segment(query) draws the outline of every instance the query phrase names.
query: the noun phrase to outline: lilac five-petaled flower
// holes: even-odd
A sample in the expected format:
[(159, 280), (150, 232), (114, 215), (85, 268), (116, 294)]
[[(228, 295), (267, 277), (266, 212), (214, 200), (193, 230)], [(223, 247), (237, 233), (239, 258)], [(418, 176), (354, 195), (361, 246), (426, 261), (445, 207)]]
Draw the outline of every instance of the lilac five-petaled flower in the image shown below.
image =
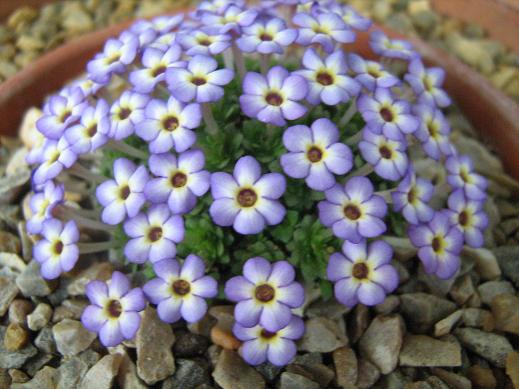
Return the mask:
[(441, 87), (445, 77), (445, 73), (443, 69), (435, 67), (436, 68), (426, 68), (420, 58), (415, 58), (409, 63), (408, 72), (404, 78), (411, 86), (413, 90), (418, 97), (420, 101), (426, 104), (434, 104), (439, 107), (446, 107), (451, 104), (451, 100), (445, 91)]
[(266, 77), (258, 73), (252, 72), (247, 73), (243, 82), (243, 95), (240, 96), (240, 104), (243, 111), (246, 115), (252, 118), (256, 118), (262, 122), (279, 126), (285, 125), (287, 120), (294, 120), (303, 116), (307, 111), (306, 107), (298, 102), (306, 97), (308, 90), (307, 82), (303, 76), (291, 74), (284, 68), (280, 66), (276, 66), (270, 69)]
[(373, 51), (377, 54), (383, 57), (395, 59), (408, 60), (412, 59), (418, 56), (418, 55), (413, 49), (412, 45), (408, 41), (397, 39), (389, 39), (383, 32), (378, 30), (371, 33), (369, 43)]
[(40, 272), (43, 278), (50, 279), (54, 279), (58, 278), (60, 274), (70, 271), (75, 265), (79, 256), (79, 250), (76, 243), (79, 241), (79, 231), (75, 222), (71, 220), (64, 224), (59, 219), (48, 219), (43, 222), (41, 231), (42, 239), (35, 244), (33, 251), (34, 258), (41, 266)]
[(318, 205), (319, 211), (319, 217), (323, 225), (331, 228), (337, 237), (356, 243), (360, 242), (364, 238), (371, 238), (379, 236), (386, 231), (386, 226), (383, 220), (387, 212), (387, 205), (383, 198), (373, 193), (373, 185), (370, 180), (365, 177), (353, 177), (347, 181), (344, 186), (337, 184), (325, 191), (326, 200), (321, 201)]
[(338, 14), (331, 12), (324, 12), (313, 15), (310, 13), (301, 12), (296, 14), (293, 19), (294, 24), (300, 27), (297, 43), (306, 46), (319, 43), (325, 52), (330, 53), (335, 49), (335, 43), (349, 43), (355, 41), (355, 34), (346, 24)]
[(242, 356), (248, 364), (255, 366), (267, 361), (276, 366), (282, 367), (288, 364), (295, 356), (297, 352), (295, 341), (303, 336), (304, 332), (304, 324), (302, 319), (293, 314), (287, 326), (275, 332), (268, 331), (259, 325), (249, 328), (244, 326), (239, 323), (235, 323), (233, 330), (235, 336), (243, 342), (240, 351)]
[(309, 91), (306, 99), (312, 104), (317, 105), (322, 101), (325, 105), (336, 105), (342, 102), (346, 102), (359, 93), (360, 89), (359, 83), (347, 75), (347, 66), (344, 54), (339, 50), (334, 52), (323, 60), (319, 56), (314, 48), (309, 48), (304, 54), (302, 62), (305, 68), (294, 73), (301, 75), (307, 79), (309, 84)]
[(82, 113), (78, 123), (67, 129), (64, 136), (71, 145), (72, 150), (78, 154), (83, 154), (94, 151), (105, 144), (108, 140), (108, 136), (110, 129), (109, 107), (105, 100), (100, 99), (95, 106), (88, 106)]
[(182, 152), (191, 147), (196, 142), (196, 135), (193, 130), (199, 126), (202, 119), (200, 105), (196, 103), (184, 104), (171, 96), (167, 101), (156, 99), (151, 100), (147, 105), (145, 111), (145, 119), (136, 129), (136, 134), (143, 139), (149, 142), (149, 148), (151, 153), (163, 153), (168, 152), (174, 147), (175, 151)]
[(137, 125), (144, 120), (144, 110), (149, 100), (149, 96), (144, 94), (129, 91), (125, 91), (112, 105), (110, 112), (111, 127), (109, 136), (118, 141), (126, 138), (134, 133)]
[(430, 104), (418, 104), (413, 107), (413, 112), (420, 121), (420, 125), (414, 135), (421, 143), (424, 151), (429, 157), (439, 161), (441, 156), (449, 156), (452, 152), (452, 146), (449, 139), (450, 127), (441, 110)]
[(253, 327), (259, 325), (269, 332), (277, 332), (288, 325), (292, 316), (291, 309), (300, 307), (304, 301), (304, 289), (299, 283), (295, 282), (295, 269), (286, 261), (279, 261), (272, 264), (262, 257), (248, 259), (243, 268), (243, 276), (236, 276), (227, 281), (225, 288), (225, 293), (228, 299), (237, 303), (234, 314), (236, 321), (245, 327)]
[(176, 244), (182, 241), (184, 237), (184, 225), (182, 217), (178, 215), (171, 215), (169, 207), (165, 204), (151, 206), (146, 213), (140, 213), (128, 220), (124, 224), (124, 230), (130, 239), (126, 244), (124, 251), (125, 255), (130, 262), (139, 263), (143, 263), (148, 260), (153, 263), (163, 259), (174, 257), (176, 253)]
[(176, 157), (170, 154), (164, 154), (152, 155), (149, 160), (150, 171), (157, 177), (150, 180), (146, 186), (145, 191), (147, 199), (153, 203), (162, 203), (167, 202), (170, 209), (174, 214), (182, 214), (187, 213), (195, 207), (197, 198), (203, 195), (209, 190), (210, 180), (210, 173), (203, 169), (205, 162), (205, 158), (202, 150), (189, 150)]
[(384, 68), (379, 62), (367, 60), (356, 54), (349, 53), (347, 59), (350, 70), (355, 74), (355, 79), (364, 87), (370, 91), (374, 91), (378, 88), (390, 88), (399, 84), (400, 80), (392, 74), (386, 70)]
[(64, 188), (63, 184), (57, 184), (52, 181), (48, 181), (43, 187), (42, 192), (35, 193), (31, 196), (29, 204), (32, 214), (26, 225), (27, 231), (32, 234), (37, 234), (42, 231), (43, 223), (46, 220), (52, 217), (53, 210), (56, 206), (64, 201)]
[(412, 133), (418, 128), (419, 122), (411, 113), (411, 109), (409, 104), (403, 100), (396, 100), (388, 89), (384, 88), (378, 88), (372, 96), (364, 94), (358, 99), (358, 109), (369, 127), (372, 131), (378, 134), (382, 133), (387, 137), (393, 140), (402, 140), (405, 135)]
[(252, 156), (244, 156), (237, 161), (232, 175), (224, 172), (213, 173), (211, 177), (211, 193), (214, 199), (209, 211), (214, 222), (221, 226), (232, 226), (239, 234), (255, 234), (260, 232), (268, 225), (275, 225), (281, 223), (287, 211), (278, 200), (285, 192), (286, 184), (284, 176), (278, 173), (269, 173), (262, 176), (260, 164)]
[(43, 184), (59, 175), (64, 169), (69, 168), (77, 161), (77, 154), (73, 151), (71, 146), (64, 136), (58, 141), (46, 139), (42, 147), (38, 162), (40, 163), (34, 172), (33, 179), (34, 184), (39, 185)]
[(414, 246), (418, 248), (418, 255), (424, 267), (425, 272), (429, 274), (434, 274), (443, 279), (449, 279), (456, 273), (460, 265), (460, 259), (459, 255), (463, 246), (464, 241), (463, 234), (457, 226), (452, 224), (447, 212), (437, 212), (431, 221), (427, 224), (415, 225), (410, 226), (409, 231), (409, 237)]
[(488, 224), (488, 218), (483, 209), (484, 202), (475, 200), (468, 199), (463, 190), (464, 189), (457, 189), (449, 196), (448, 201), (449, 210), (447, 212), (450, 217), (453, 224), (458, 226), (461, 231), (463, 232), (465, 241), (469, 246), (477, 248), (482, 247), (484, 243), (484, 237), (483, 233)]
[(203, 317), (207, 310), (206, 298), (214, 298), (217, 294), (217, 285), (216, 280), (212, 277), (205, 275), (205, 266), (202, 260), (198, 256), (191, 254), (186, 259), (182, 266), (176, 260), (170, 259), (165, 259), (158, 262), (154, 263), (153, 268), (157, 277), (147, 282), (143, 287), (144, 292), (146, 296), (152, 303), (157, 305), (157, 312), (160, 319), (167, 323), (173, 323), (182, 318), (188, 322), (193, 323), (198, 321)]
[(460, 156), (456, 155), (451, 155), (446, 161), (445, 165), (448, 173), (447, 180), (450, 185), (454, 188), (463, 188), (467, 197), (470, 199), (482, 201), (486, 198), (486, 190), (488, 183), (484, 177), (474, 172), (474, 166), (472, 161), (469, 156), (463, 155)]
[(393, 255), (393, 251), (390, 245), (383, 241), (376, 241), (368, 245), (364, 239), (357, 244), (345, 241), (342, 248), (343, 253), (335, 253), (331, 255), (327, 269), (327, 278), (335, 283), (334, 289), (337, 300), (348, 307), (352, 307), (359, 302), (365, 305), (372, 306), (383, 302), (387, 293), (391, 293), (397, 288), (399, 281), (397, 270), (390, 264)]
[(107, 283), (97, 280), (92, 281), (87, 284), (85, 292), (91, 304), (86, 307), (81, 317), (82, 324), (90, 331), (98, 333), (101, 343), (107, 347), (113, 347), (121, 343), (125, 340), (130, 340), (134, 338), (140, 326), (141, 318), (139, 313), (145, 309), (146, 301), (143, 294), (142, 289), (138, 288), (131, 289), (131, 285), (129, 279), (122, 272), (115, 271), (112, 275), (111, 280)]
[(182, 32), (177, 35), (177, 40), (186, 52), (187, 55), (193, 56), (198, 54), (203, 55), (216, 55), (221, 53), (231, 46), (231, 36), (228, 34), (224, 34), (219, 32), (217, 27), (205, 27)]
[(285, 46), (288, 46), (294, 42), (297, 37), (297, 30), (288, 28), (283, 20), (278, 18), (270, 18), (272, 19), (258, 21), (250, 26), (243, 28), (243, 33), (241, 37), (237, 39), (236, 44), (241, 50), (248, 53), (255, 52), (262, 54), (282, 54)]
[(217, 61), (211, 57), (203, 55), (195, 55), (188, 63), (187, 68), (170, 68), (166, 70), (166, 79), (169, 89), (175, 98), (183, 102), (189, 102), (194, 101), (201, 103), (213, 102), (222, 98), (224, 94), (224, 90), (222, 86), (227, 85), (234, 78), (234, 72), (229, 69), (217, 69), (218, 65)]
[(401, 212), (405, 219), (412, 224), (417, 224), (421, 222), (427, 222), (431, 220), (434, 215), (434, 210), (428, 204), (434, 193), (434, 187), (431, 182), (422, 178), (416, 176), (414, 171), (410, 170), (395, 190), (391, 193), (393, 204), (395, 211)]
[(202, 15), (202, 23), (208, 26), (213, 26), (219, 28), (220, 33), (229, 33), (227, 32), (239, 33), (241, 28), (251, 25), (257, 17), (258, 12), (254, 9), (244, 9), (233, 2), (222, 10), (221, 14), (215, 13), (207, 12)]
[(315, 190), (323, 191), (333, 186), (336, 182), (333, 174), (342, 175), (350, 171), (353, 165), (353, 159), (351, 151), (348, 146), (339, 142), (339, 132), (335, 124), (328, 119), (323, 118), (315, 121), (311, 127), (300, 125), (289, 127), (283, 134), (283, 143), (290, 152), (281, 156), (281, 165), (286, 174), (294, 178), (305, 178), (309, 187)]
[(131, 218), (136, 216), (146, 201), (144, 194), (144, 188), (148, 180), (148, 172), (145, 166), (137, 166), (129, 160), (124, 158), (120, 158), (114, 161), (114, 166), (113, 171), (114, 179), (106, 181), (97, 187), (96, 192), (96, 197), (100, 204), (104, 207), (100, 217), (106, 224), (115, 225), (121, 223), (127, 216)]

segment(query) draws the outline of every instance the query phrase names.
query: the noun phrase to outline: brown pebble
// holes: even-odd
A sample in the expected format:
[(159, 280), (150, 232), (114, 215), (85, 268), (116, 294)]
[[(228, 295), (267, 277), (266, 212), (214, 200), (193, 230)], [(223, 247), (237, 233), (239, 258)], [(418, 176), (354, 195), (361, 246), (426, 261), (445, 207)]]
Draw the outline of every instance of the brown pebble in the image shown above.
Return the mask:
[(519, 389), (519, 354), (518, 350), (513, 352), (509, 353), (506, 360), (506, 373), (510, 378), (512, 382), (515, 389)]
[(7, 350), (11, 351), (15, 351), (19, 350), (24, 347), (27, 343), (29, 338), (28, 339), (28, 334), (26, 330), (19, 324), (15, 323), (10, 323), (6, 330), (4, 341), (4, 345)]
[(27, 300), (23, 299), (15, 299), (11, 304), (9, 308), (9, 322), (18, 324), (26, 326), (27, 316), (33, 311), (33, 306), (31, 302)]
[(497, 382), (491, 369), (483, 367), (479, 365), (474, 365), (469, 368), (467, 372), (467, 376), (473, 384), (473, 389), (493, 389), (497, 387)]
[(211, 329), (211, 339), (213, 343), (222, 347), (225, 349), (233, 350), (237, 350), (241, 346), (241, 342), (230, 332), (222, 328), (218, 324)]

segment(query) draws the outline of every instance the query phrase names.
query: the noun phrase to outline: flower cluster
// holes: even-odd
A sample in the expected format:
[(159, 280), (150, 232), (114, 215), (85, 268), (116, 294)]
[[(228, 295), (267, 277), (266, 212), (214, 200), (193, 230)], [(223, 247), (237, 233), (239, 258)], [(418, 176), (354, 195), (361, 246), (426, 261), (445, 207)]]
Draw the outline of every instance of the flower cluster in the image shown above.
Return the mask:
[[(392, 39), (379, 31), (372, 32), (369, 44), (380, 61), (345, 52), (342, 45), (355, 41), (356, 30), (366, 31), (371, 22), (335, 0), (303, 1), (262, 1), (252, 8), (233, 0), (206, 0), (195, 12), (137, 22), (117, 37), (107, 41), (102, 51), (87, 64), (87, 75), (48, 99), (37, 125), (43, 141), (29, 152), (28, 162), (34, 165), (28, 231), (35, 236), (34, 259), (41, 264), (41, 276), (52, 280), (73, 269), (82, 255), (110, 250), (121, 256), (117, 269), (144, 275), (130, 278), (117, 270), (109, 282), (92, 281), (85, 291), (91, 303), (81, 317), (87, 329), (97, 332), (103, 345), (112, 346), (135, 336), (145, 304), (156, 305), (159, 318), (169, 324), (182, 319), (191, 324), (205, 317), (209, 300), (218, 296), (217, 280), (225, 283), (225, 298), (236, 304), (234, 334), (242, 342), (241, 355), (252, 366), (268, 361), (282, 367), (296, 355), (295, 341), (304, 333), (303, 319), (292, 312), (303, 305), (305, 292), (296, 279), (302, 276), (308, 284), (319, 283), (324, 291), (333, 289), (337, 300), (346, 306), (378, 304), (399, 286), (398, 274), (392, 265), (393, 249), (383, 238), (391, 234), (410, 239), (426, 272), (442, 278), (452, 278), (459, 269), (462, 246), (481, 247), (488, 220), (483, 210), (487, 185), (468, 157), (460, 155), (449, 139), (450, 127), (441, 110), (451, 102), (443, 88), (444, 71), (427, 67), (408, 42)], [(421, 176), (417, 158), (445, 165), (446, 179), (434, 183)], [(78, 204), (66, 199), (78, 179), (86, 182), (85, 198)], [(132, 289), (130, 280), (142, 280), (146, 280)], [(328, 254), (342, 245), (342, 253)]]

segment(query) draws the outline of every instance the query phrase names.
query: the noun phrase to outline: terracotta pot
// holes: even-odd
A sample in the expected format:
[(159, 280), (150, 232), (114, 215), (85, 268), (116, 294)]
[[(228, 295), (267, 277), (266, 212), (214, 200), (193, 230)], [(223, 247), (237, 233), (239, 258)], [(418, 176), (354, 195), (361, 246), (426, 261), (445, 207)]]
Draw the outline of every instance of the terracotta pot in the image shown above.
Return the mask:
[[(456, 101), (477, 130), (487, 139), (494, 144), (507, 169), (515, 178), (519, 179), (519, 110), (515, 102), (491, 85), (484, 77), (441, 49), (435, 48), (416, 38), (405, 38), (410, 40), (429, 65), (440, 66), (446, 69), (447, 75), (445, 88)], [(25, 111), (29, 107), (42, 105), (44, 97), (58, 89), (73, 77), (84, 71), (87, 61), (101, 48), (108, 37), (117, 35), (131, 23), (127, 22), (80, 37), (44, 55), (33, 64), (4, 83), (0, 85), (0, 133), (6, 135), (15, 135)], [(346, 46), (347, 50), (355, 51), (368, 58), (375, 57), (368, 46), (368, 33), (360, 33), (355, 43)], [(391, 37), (404, 38), (400, 34), (386, 28), (381, 28)]]
[(472, 22), (480, 25), (488, 31), (490, 37), (501, 42), (513, 50), (519, 52), (519, 0), (432, 0), (432, 5), (434, 9), (441, 13), (461, 20), (465, 22)]
[(48, 3), (50, 3), (55, 0), (0, 0), (0, 20), (4, 20), (8, 18), (15, 10), (22, 7), (27, 6), (38, 8)]

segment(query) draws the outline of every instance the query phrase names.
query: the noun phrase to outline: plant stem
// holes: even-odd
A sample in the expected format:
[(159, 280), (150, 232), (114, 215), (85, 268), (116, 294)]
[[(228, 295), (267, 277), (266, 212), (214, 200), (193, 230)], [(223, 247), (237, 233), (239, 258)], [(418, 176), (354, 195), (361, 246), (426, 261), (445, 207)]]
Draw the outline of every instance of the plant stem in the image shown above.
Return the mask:
[(375, 192), (375, 194), (380, 196), (383, 197), (386, 202), (390, 204), (392, 203), (392, 198), (391, 194), (397, 189), (395, 188), (391, 189), (388, 189), (383, 191)]
[(246, 72), (245, 62), (244, 59), (243, 54), (236, 44), (234, 42), (232, 48), (235, 64), (236, 64), (236, 68), (241, 80), (243, 80)]
[(103, 241), (105, 242), (85, 243), (78, 243), (77, 247), (78, 246), (80, 254), (88, 254), (100, 252), (105, 251), (112, 249), (117, 248), (117, 245), (115, 241)]
[(76, 162), (73, 166), (68, 169), (67, 172), (75, 176), (83, 179), (86, 181), (94, 183), (101, 183), (107, 180), (107, 178), (97, 174), (91, 171), (80, 164)]
[(214, 135), (218, 133), (219, 131), (218, 126), (214, 118), (211, 107), (209, 103), (203, 103), (202, 106), (202, 112), (204, 120), (206, 125), (206, 129), (209, 134)]
[(128, 156), (139, 159), (145, 160), (149, 157), (148, 156), (145, 152), (127, 144), (127, 143), (110, 140), (107, 144), (106, 146), (112, 150), (127, 154)]
[(228, 49), (223, 52), (223, 54), (224, 64), (226, 68), (231, 69), (233, 69), (234, 65), (234, 58), (232, 49)]
[(354, 171), (349, 174), (348, 174), (346, 178), (349, 179), (353, 177), (360, 176), (366, 176), (370, 174), (374, 171), (373, 167), (369, 164), (366, 163), (366, 164)]
[(361, 141), (363, 134), (363, 130), (359, 130), (357, 133), (346, 139), (345, 143), (349, 146), (352, 146), (357, 144)]
[(349, 123), (349, 122), (354, 115), (357, 111), (356, 102), (352, 98), (352, 101), (350, 105), (344, 115), (341, 119), (339, 123), (339, 127), (342, 127)]
[(265, 75), (268, 73), (270, 62), (270, 56), (267, 54), (261, 54), (260, 61), (260, 66), (261, 72), (264, 76)]
[(54, 214), (59, 217), (65, 219), (69, 220), (73, 220), (80, 226), (88, 229), (104, 231), (109, 233), (115, 230), (115, 227), (106, 224), (98, 220), (91, 219), (72, 208), (65, 206), (61, 205), (54, 208)]

